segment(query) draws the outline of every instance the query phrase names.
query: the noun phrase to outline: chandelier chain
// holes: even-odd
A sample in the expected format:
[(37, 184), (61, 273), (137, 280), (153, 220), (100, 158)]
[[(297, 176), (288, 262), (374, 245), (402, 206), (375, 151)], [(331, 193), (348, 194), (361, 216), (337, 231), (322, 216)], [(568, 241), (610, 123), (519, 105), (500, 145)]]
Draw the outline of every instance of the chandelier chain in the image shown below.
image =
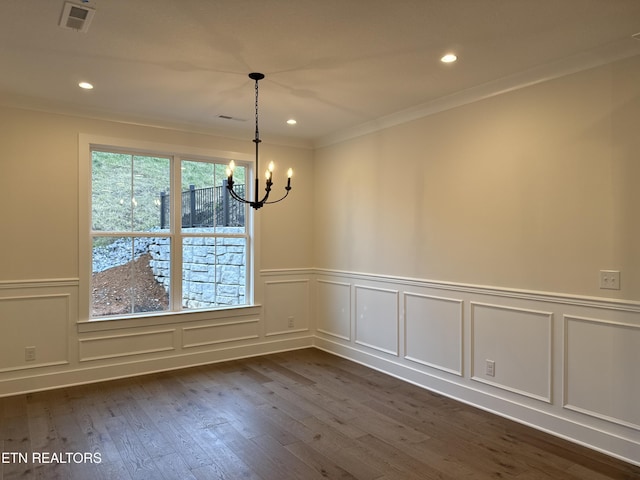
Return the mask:
[(256, 140), (259, 140), (258, 117), (259, 119), (258, 112), (258, 94), (259, 90), (258, 81), (257, 79), (255, 82), (255, 134)]

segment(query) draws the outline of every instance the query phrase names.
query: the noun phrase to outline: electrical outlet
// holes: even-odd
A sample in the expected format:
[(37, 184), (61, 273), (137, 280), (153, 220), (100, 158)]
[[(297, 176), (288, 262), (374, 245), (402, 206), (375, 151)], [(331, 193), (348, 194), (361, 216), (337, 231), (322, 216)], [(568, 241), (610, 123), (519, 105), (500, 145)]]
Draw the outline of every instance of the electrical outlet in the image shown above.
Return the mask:
[(485, 368), (485, 374), (488, 376), (494, 377), (495, 375), (495, 361), (487, 359), (486, 361)]
[(294, 328), (294, 318), (293, 316), (289, 316), (288, 319), (288, 328)]
[(600, 289), (620, 290), (620, 271), (610, 270), (600, 270)]
[(25, 347), (25, 361), (35, 361), (36, 359), (36, 347), (32, 346), (28, 347)]

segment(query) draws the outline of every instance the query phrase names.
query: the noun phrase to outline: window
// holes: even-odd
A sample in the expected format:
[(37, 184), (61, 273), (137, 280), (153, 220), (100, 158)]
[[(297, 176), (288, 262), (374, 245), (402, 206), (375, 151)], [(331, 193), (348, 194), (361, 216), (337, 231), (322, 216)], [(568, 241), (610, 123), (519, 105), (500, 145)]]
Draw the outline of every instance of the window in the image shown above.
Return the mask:
[[(129, 151), (110, 147), (92, 146), (90, 150), (91, 205), (89, 228), (91, 256), (91, 270), (89, 316), (95, 318), (240, 306), (250, 304), (248, 275), (250, 238), (246, 220), (248, 212), (246, 206), (230, 198), (224, 185), (226, 181), (225, 170), (229, 160)], [(234, 175), (241, 187), (248, 172), (242, 162), (235, 161), (239, 164)]]

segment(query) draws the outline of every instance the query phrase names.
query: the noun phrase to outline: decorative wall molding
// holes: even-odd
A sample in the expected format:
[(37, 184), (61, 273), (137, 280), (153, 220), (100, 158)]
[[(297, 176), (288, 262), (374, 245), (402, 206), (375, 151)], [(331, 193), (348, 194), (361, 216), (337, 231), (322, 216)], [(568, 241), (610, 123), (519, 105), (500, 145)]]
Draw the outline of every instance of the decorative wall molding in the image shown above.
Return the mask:
[(182, 327), (182, 348), (190, 348), (234, 342), (259, 338), (259, 318), (254, 319), (240, 320), (219, 323), (186, 327)]
[[(640, 432), (640, 363), (628, 361), (635, 355), (640, 360), (640, 324), (632, 324), (628, 322), (571, 315), (564, 315), (563, 396), (563, 405), (566, 409), (628, 427)], [(598, 392), (617, 392), (624, 390), (625, 394), (620, 396), (598, 395)]]
[(528, 300), (559, 304), (628, 312), (640, 313), (640, 301), (623, 300), (601, 297), (594, 297), (520, 289), (506, 288), (491, 286), (439, 281), (427, 279), (419, 279), (410, 277), (394, 276), (326, 269), (316, 269), (317, 274), (331, 277), (346, 278), (361, 281), (383, 282), (387, 284), (398, 284), (407, 287), (415, 287), (474, 294), (522, 300)]
[[(108, 321), (78, 322), (78, 280), (4, 282), (0, 287), (0, 303), (14, 297), (29, 298), (31, 303), (50, 296), (68, 298), (68, 311), (57, 309), (56, 324), (64, 321), (65, 338), (55, 341), (56, 362), (63, 351), (65, 364), (49, 363), (32, 367), (0, 372), (0, 392), (2, 396), (163, 371), (312, 346), (321, 348), (442, 394), (573, 441), (633, 463), (640, 464), (640, 429), (636, 407), (640, 393), (637, 367), (632, 360), (640, 349), (640, 303), (636, 302), (389, 276), (311, 268), (264, 271), (257, 287), (264, 291), (263, 306), (190, 312), (183, 315), (142, 316)], [(493, 349), (500, 355), (495, 380), (483, 378), (479, 369), (485, 354)], [(522, 387), (514, 374), (530, 375), (528, 367), (517, 366), (518, 355), (535, 367), (536, 378), (524, 379)], [(596, 363), (597, 358), (606, 359), (607, 371), (595, 373)], [(439, 350), (429, 337), (446, 342), (446, 348)], [(504, 364), (515, 369), (502, 378)], [(590, 354), (595, 347), (602, 348), (598, 357)], [(294, 317), (294, 328), (287, 327), (290, 315)], [(36, 309), (27, 315), (40, 319)], [(534, 350), (521, 348), (528, 341)], [(335, 303), (330, 308), (320, 303)]]
[[(4, 332), (0, 338), (0, 374), (20, 370), (29, 370), (69, 364), (71, 354), (70, 327), (75, 310), (72, 304), (77, 301), (74, 293), (58, 286), (54, 287), (49, 286), (37, 288), (33, 285), (25, 289), (8, 289), (0, 292), (0, 329)], [(28, 360), (25, 353), (28, 348), (33, 349), (34, 358)]]
[(282, 280), (269, 280), (264, 282), (264, 314), (265, 336), (282, 335), (309, 331), (310, 325), (310, 301), (311, 295), (309, 278), (299, 278), (295, 279), (287, 278)]
[[(483, 383), (549, 403), (552, 401), (552, 390), (553, 312), (482, 303), (471, 301), (470, 306), (470, 338), (471, 380)], [(494, 361), (495, 370), (493, 376), (483, 373), (485, 368), (484, 360)]]
[(340, 282), (318, 279), (316, 282), (316, 330), (327, 335), (345, 340), (350, 341), (352, 336), (352, 331), (350, 319), (352, 306), (351, 297), (351, 283)]
[[(404, 292), (404, 336), (405, 352), (404, 359), (460, 376), (463, 376), (463, 316), (464, 301), (460, 299)], [(435, 331), (439, 333), (436, 335), (429, 335)]]
[(110, 359), (155, 353), (174, 351), (176, 349), (175, 344), (175, 337), (176, 329), (171, 329), (159, 330), (113, 335), (106, 335), (97, 337), (83, 338), (79, 338), (79, 361), (83, 362)]
[[(520, 290), (323, 269), (317, 269), (317, 286), (338, 285), (351, 292), (351, 299), (355, 304), (350, 317), (327, 333), (319, 320), (313, 344), (317, 347), (382, 371), (425, 388), (627, 461), (640, 465), (640, 409), (640, 379), (635, 359), (640, 348), (640, 304), (629, 301)], [(361, 299), (363, 292), (374, 297), (374, 304), (387, 294), (398, 297), (399, 317), (393, 309), (376, 308), (374, 324), (383, 330), (398, 321), (399, 340), (398, 349), (381, 347), (378, 336), (374, 342), (361, 339), (362, 328), (368, 328), (359, 315), (370, 298)], [(430, 336), (441, 339), (456, 350), (457, 365), (451, 369), (452, 356), (436, 362), (441, 352), (428, 341)], [(611, 367), (593, 378), (593, 366), (583, 359), (592, 352), (599, 352), (600, 363)], [(595, 333), (574, 329), (577, 321), (604, 329)], [(484, 370), (486, 357), (496, 361), (495, 377), (488, 376)], [(354, 338), (343, 338), (329, 333), (356, 327)], [(341, 299), (342, 306), (348, 305), (349, 300)]]
[(79, 284), (79, 278), (62, 278), (60, 279), (37, 279), (27, 280), (5, 281), (0, 281), (0, 290), (22, 290), (30, 288), (39, 289), (57, 287), (77, 287)]
[(398, 314), (399, 294), (398, 290), (355, 284), (354, 289), (355, 317), (355, 343), (395, 356), (399, 356), (399, 318)]

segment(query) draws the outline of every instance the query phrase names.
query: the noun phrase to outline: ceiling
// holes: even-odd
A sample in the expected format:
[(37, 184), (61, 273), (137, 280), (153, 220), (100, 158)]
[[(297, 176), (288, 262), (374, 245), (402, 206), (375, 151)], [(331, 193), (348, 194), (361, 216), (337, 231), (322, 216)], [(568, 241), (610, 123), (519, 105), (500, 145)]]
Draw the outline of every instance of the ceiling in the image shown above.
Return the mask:
[[(0, 104), (211, 132), (228, 132), (253, 138), (253, 83), (246, 75), (254, 70), (267, 75), (260, 83), (260, 130), (263, 137), (268, 134), (312, 145), (336, 134), (448, 98), (454, 98), (479, 89), (508, 88), (640, 53), (640, 41), (631, 37), (640, 31), (640, 0), (173, 0), (95, 0), (74, 2), (96, 9), (86, 34), (58, 26), (65, 0), (1, 0), (0, 11)], [(438, 60), (446, 52), (456, 52), (459, 61), (445, 65)], [(89, 81), (96, 87), (88, 92), (77, 87), (79, 81)], [(299, 123), (291, 127), (284, 122), (294, 117)]]

